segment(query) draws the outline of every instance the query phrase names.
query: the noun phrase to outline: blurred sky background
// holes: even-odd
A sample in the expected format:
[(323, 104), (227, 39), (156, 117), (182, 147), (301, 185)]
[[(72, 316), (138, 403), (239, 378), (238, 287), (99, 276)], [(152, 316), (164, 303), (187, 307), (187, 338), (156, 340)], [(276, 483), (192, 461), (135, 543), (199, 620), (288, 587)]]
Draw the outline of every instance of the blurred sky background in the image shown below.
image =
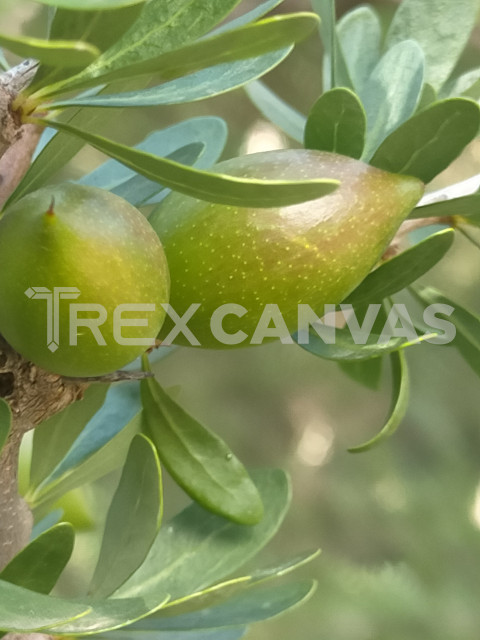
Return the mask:
[[(224, 352), (182, 349), (158, 366), (159, 380), (166, 386), (181, 385), (180, 399), (189, 410), (224, 437), (247, 466), (283, 467), (290, 472), (293, 484), (293, 505), (283, 528), (261, 557), (265, 563), (319, 546), (323, 555), (297, 575), (315, 576), (319, 583), (317, 592), (307, 605), (281, 618), (253, 627), (248, 640), (477, 640), (480, 636), (480, 381), (453, 348), (423, 345), (408, 351), (413, 393), (407, 417), (395, 436), (376, 450), (358, 455), (349, 454), (346, 449), (371, 437), (382, 426), (389, 404), (390, 383), (388, 367), (380, 391), (368, 391), (345, 376), (336, 365), (322, 361), (294, 346), (274, 345)], [(225, 157), (295, 144), (265, 122), (241, 90), (222, 97), (180, 107), (132, 110), (112, 118), (106, 133), (125, 143), (137, 143), (149, 132), (195, 115), (219, 115), (229, 123), (230, 137)], [(266, 83), (305, 115), (321, 91), (321, 44), (314, 35), (266, 78)], [(480, 252), (459, 236), (449, 256), (424, 279), (479, 313)], [(44, 12), (31, 2), (0, 0), (0, 30), (44, 35)], [(480, 173), (480, 143), (472, 144), (450, 170), (435, 181), (437, 187)], [(99, 153), (86, 148), (55, 180), (77, 178), (103, 160)], [(84, 533), (77, 545), (77, 563), (87, 567), (94, 562), (96, 532)], [(86, 499), (90, 509), (104, 505), (115, 484), (115, 476), (88, 490)], [(172, 514), (188, 502), (178, 488), (167, 482), (167, 512)], [(475, 33), (461, 67), (478, 66), (480, 33)], [(394, 11), (395, 2), (380, 1), (375, 4), (386, 24)], [(280, 11), (309, 10), (308, 1), (286, 0)], [(337, 1), (339, 14), (360, 3)], [(67, 593), (77, 579), (72, 572), (63, 579)], [(259, 4), (248, 0), (241, 5), (241, 12)]]

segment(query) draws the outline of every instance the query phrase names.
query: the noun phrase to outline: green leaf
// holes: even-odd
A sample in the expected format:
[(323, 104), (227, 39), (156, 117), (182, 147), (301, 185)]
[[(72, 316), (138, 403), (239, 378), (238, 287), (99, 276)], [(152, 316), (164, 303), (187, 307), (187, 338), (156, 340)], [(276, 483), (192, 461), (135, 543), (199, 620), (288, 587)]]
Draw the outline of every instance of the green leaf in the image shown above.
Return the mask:
[(14, 37), (0, 34), (0, 44), (13, 53), (26, 58), (33, 58), (51, 66), (76, 67), (87, 66), (97, 58), (100, 54), (100, 50), (96, 47), (86, 42), (78, 41), (56, 40), (46, 40), (30, 37), (18, 36)]
[(134, 62), (144, 61), (178, 49), (205, 35), (211, 29), (219, 23), (239, 4), (239, 0), (153, 0), (144, 6), (140, 16), (122, 38), (105, 52), (95, 66), (87, 71), (88, 74), (101, 75), (105, 72), (127, 66)]
[[(60, 8), (55, 11), (49, 32), (49, 39), (77, 40), (86, 41), (104, 51), (115, 43), (137, 19), (142, 9), (141, 2), (134, 5), (117, 8), (113, 10), (83, 11)], [(34, 90), (47, 84), (67, 77), (72, 72), (58, 67), (54, 68), (42, 65), (37, 72), (34, 82), (30, 88)]]
[(64, 622), (85, 616), (92, 609), (86, 605), (33, 592), (4, 581), (0, 580), (0, 630), (9, 632), (28, 633), (43, 630)]
[(480, 98), (480, 68), (476, 68), (465, 73), (446, 84), (443, 92), (442, 90), (442, 95), (449, 96), (459, 96), (468, 97), (478, 101)]
[(68, 407), (39, 425), (34, 431), (32, 454), (30, 468), (30, 490), (39, 486), (55, 468), (64, 457), (85, 426), (102, 405), (107, 391), (107, 385), (91, 385), (86, 391), (83, 399), (72, 404)]
[(285, 102), (263, 83), (259, 81), (253, 81), (246, 88), (247, 95), (253, 103), (266, 118), (294, 140), (301, 143), (303, 142), (306, 120), (305, 116)]
[(455, 233), (453, 229), (445, 229), (429, 236), (425, 239), (394, 257), (384, 262), (366, 277), (362, 282), (343, 302), (357, 305), (368, 303), (378, 303), (410, 285), (436, 265), (445, 255), (453, 244)]
[[(124, 181), (111, 191), (130, 202), (135, 206), (139, 207), (148, 204), (152, 204), (161, 201), (171, 191), (166, 189), (161, 185), (132, 172), (133, 177)], [(167, 159), (175, 161), (188, 166), (194, 166), (199, 157), (201, 156), (204, 148), (201, 143), (194, 143), (181, 148), (166, 156)]]
[(10, 432), (11, 426), (12, 416), (10, 407), (8, 403), (2, 398), (0, 398), (0, 454), (7, 440)]
[[(178, 151), (179, 145), (184, 144), (190, 147), (200, 144), (204, 149), (195, 162), (191, 162), (193, 156), (188, 160), (183, 159), (186, 164), (192, 164), (198, 168), (209, 168), (218, 161), (223, 151), (227, 138), (227, 130), (225, 122), (219, 118), (206, 116), (193, 118), (151, 134), (134, 148), (168, 157)], [(171, 191), (164, 188), (159, 184), (148, 180), (114, 160), (109, 160), (93, 171), (80, 179), (78, 183), (94, 186), (108, 190), (127, 199), (136, 206), (155, 203), (160, 201)], [(157, 194), (152, 198), (145, 201), (145, 194), (152, 191)]]
[(134, 52), (125, 58), (121, 55), (113, 60), (106, 59), (107, 52), (85, 70), (70, 78), (44, 88), (36, 94), (37, 98), (43, 98), (116, 80), (160, 73), (164, 79), (173, 79), (211, 66), (262, 55), (289, 46), (306, 38), (317, 24), (316, 15), (308, 13), (297, 13), (265, 19), (256, 23), (249, 25), (186, 45), (181, 48), (150, 58), (143, 58), (139, 61)]
[(211, 36), (238, 28), (256, 21), (284, 2), (284, 0), (266, 0), (256, 7), (244, 14), (232, 20), (217, 28), (209, 34)]
[(172, 477), (192, 498), (211, 511), (242, 524), (257, 524), (263, 516), (263, 507), (257, 490), (244, 467), (223, 441), (189, 415), (183, 408), (170, 398), (154, 378), (149, 378), (141, 381), (141, 388), (145, 425), (156, 446), (160, 458)]
[(142, 563), (151, 547), (159, 528), (163, 511), (162, 500), (162, 488), (160, 464), (153, 444), (144, 435), (137, 435), (132, 441), (119, 484), (108, 511), (100, 553), (89, 590), (97, 598), (104, 598), (112, 593), (123, 584)]
[(81, 464), (115, 437), (138, 413), (141, 407), (139, 392), (139, 383), (134, 381), (113, 384), (109, 388), (102, 404), (84, 424), (78, 434), (60, 460), (58, 464), (49, 475), (44, 484), (50, 483), (59, 478), (67, 472)]
[(364, 158), (368, 160), (386, 137), (411, 117), (415, 111), (422, 89), (424, 78), (424, 55), (418, 44), (412, 40), (407, 40), (392, 47), (380, 60), (372, 72), (362, 94), (362, 98), (368, 121), (367, 142)]
[(69, 133), (86, 141), (92, 146), (118, 160), (123, 164), (151, 180), (158, 181), (166, 186), (191, 196), (206, 200), (234, 206), (272, 207), (298, 203), (318, 198), (335, 190), (339, 183), (335, 180), (268, 181), (240, 178), (193, 169), (172, 161), (119, 144), (107, 139), (76, 128), (63, 122), (52, 121), (47, 124), (61, 131)]
[[(469, 218), (474, 218), (480, 214), (480, 194), (469, 195), (445, 200), (418, 207), (413, 210), (409, 217), (414, 219), (421, 218), (459, 216)], [(465, 222), (469, 222), (468, 218)]]
[(73, 10), (66, 8), (58, 8), (55, 12), (50, 28), (49, 38), (54, 39), (67, 39), (87, 41), (104, 51), (113, 45), (131, 26), (136, 20), (143, 9), (142, 5), (145, 0), (139, 0), (135, 2), (131, 2), (122, 7), (104, 9), (99, 7), (97, 10), (87, 9), (86, 2), (79, 3), (82, 10)]
[[(7, 202), (5, 208), (24, 195), (44, 186), (51, 177), (65, 166), (81, 149), (86, 144), (83, 140), (57, 133), (50, 138), (47, 143), (36, 156), (24, 177)], [(81, 128), (88, 126), (90, 130), (104, 130), (114, 122), (118, 126), (118, 113), (113, 120), (110, 112), (101, 110), (92, 111), (88, 110), (79, 110), (73, 113), (66, 114), (65, 118), (66, 122), (76, 125)], [(149, 80), (144, 77), (141, 82), (136, 79), (122, 83), (122, 89), (143, 88)]]
[(366, 115), (360, 100), (351, 90), (344, 88), (336, 88), (322, 95), (314, 105), (309, 115), (305, 129), (305, 148), (333, 152), (359, 159), (364, 149), (366, 129)]
[(122, 466), (125, 461), (130, 443), (135, 434), (139, 431), (140, 423), (139, 416), (135, 416), (110, 440), (100, 448), (92, 452), (90, 456), (76, 466), (66, 469), (64, 473), (55, 478), (47, 478), (42, 484), (29, 498), (29, 503), (32, 508), (37, 519), (43, 517), (48, 511), (52, 505), (56, 503), (61, 496), (83, 485), (92, 483)]
[(422, 111), (437, 101), (437, 92), (430, 84), (426, 83), (423, 86), (421, 95), (418, 102), (416, 112)]
[(138, 107), (179, 104), (197, 101), (213, 97), (238, 88), (264, 75), (274, 68), (284, 60), (292, 49), (289, 48), (255, 58), (250, 58), (208, 68), (201, 71), (176, 80), (141, 91), (135, 91), (122, 93), (94, 95), (68, 99), (46, 104), (45, 109), (52, 110), (74, 106), (93, 107)]
[(416, 288), (411, 291), (421, 302), (430, 305), (447, 305), (454, 308), (453, 313), (449, 316), (449, 320), (456, 328), (456, 335), (452, 344), (459, 351), (463, 358), (470, 366), (475, 373), (480, 377), (480, 317), (463, 306), (452, 300), (440, 292), (433, 288)]
[(195, 616), (199, 612), (207, 617), (207, 610), (216, 609), (221, 605), (228, 604), (249, 592), (256, 590), (259, 585), (263, 586), (267, 583), (285, 576), (317, 558), (320, 552), (316, 552), (303, 554), (281, 564), (252, 572), (251, 575), (231, 579), (179, 599), (168, 602), (167, 605), (150, 617), (134, 625), (135, 630), (149, 631), (156, 629), (160, 631), (173, 630), (187, 627), (191, 620), (191, 616)]
[(336, 69), (337, 71), (337, 58), (338, 46), (335, 29), (336, 19), (335, 0), (312, 0), (312, 6), (314, 10), (320, 18), (320, 31), (323, 47), (323, 90), (327, 91), (337, 86)]
[(392, 370), (392, 382), (393, 392), (390, 412), (387, 422), (383, 428), (374, 438), (363, 444), (349, 449), (350, 453), (359, 453), (369, 450), (382, 443), (388, 438), (392, 436), (404, 418), (408, 407), (409, 395), (409, 378), (406, 360), (403, 352), (399, 351), (390, 355)]
[[(376, 334), (370, 333), (366, 341), (362, 343), (356, 343), (349, 329), (337, 329), (336, 334), (335, 343), (331, 344), (327, 343), (317, 335), (310, 335), (310, 339), (308, 344), (298, 343), (303, 349), (316, 356), (324, 359), (336, 361), (363, 361), (393, 353), (412, 346), (416, 346), (423, 341), (425, 337), (410, 340), (404, 337), (392, 337), (384, 342), (380, 340), (381, 336)], [(297, 341), (298, 337), (295, 333), (293, 338)], [(432, 334), (427, 334), (430, 339)]]
[(409, 120), (396, 130), (384, 141), (371, 160), (373, 166), (392, 172), (415, 176), (428, 183), (451, 164), (477, 135), (480, 125), (480, 111), (478, 105), (471, 100), (460, 98), (452, 98), (435, 103)]
[(414, 39), (421, 45), (426, 57), (426, 79), (435, 89), (439, 89), (449, 77), (467, 44), (475, 24), (480, 4), (478, 0), (458, 0), (454, 3), (449, 0), (403, 0), (397, 10), (387, 35), (387, 46), (391, 47), (406, 39)]
[(73, 550), (75, 535), (72, 525), (64, 522), (53, 527), (40, 535), (11, 560), (9, 564), (0, 572), (0, 581), (5, 581), (38, 593), (47, 594), (53, 589), (70, 558)]
[(381, 58), (381, 44), (382, 34), (380, 20), (375, 10), (369, 6), (361, 6), (349, 12), (337, 23), (337, 34), (340, 50), (344, 58), (348, 73), (357, 94), (363, 97), (365, 88), (372, 73)]
[(35, 523), (33, 527), (31, 537), (31, 541), (35, 540), (39, 536), (44, 533), (49, 529), (53, 527), (58, 524), (63, 517), (64, 514), (63, 509), (55, 509), (49, 513), (43, 518)]
[(171, 595), (172, 601), (205, 588), (235, 571), (263, 548), (277, 531), (286, 514), (290, 500), (290, 487), (285, 475), (281, 470), (267, 471), (263, 470), (252, 473), (265, 507), (264, 517), (259, 524), (247, 527), (226, 520), (211, 513), (194, 503), (165, 525), (160, 531), (145, 562), (117, 593), (118, 597), (146, 597), (151, 590), (162, 588)]
[(45, 5), (75, 10), (104, 10), (115, 9), (144, 2), (146, 0), (34, 0), (37, 2)]
[(169, 618), (158, 618), (145, 620), (148, 624), (148, 630), (159, 632), (159, 636), (163, 637), (163, 631), (183, 631), (233, 627), (255, 623), (275, 617), (304, 602), (312, 596), (316, 588), (316, 582), (306, 580), (278, 586), (249, 589), (225, 603), (191, 613)]
[(91, 602), (91, 611), (80, 619), (57, 626), (51, 628), (51, 634), (65, 636), (84, 634), (92, 634), (103, 633), (127, 626), (151, 614), (164, 605), (168, 600), (168, 595), (163, 595), (149, 600), (112, 598)]
[(352, 360), (354, 361), (342, 360), (338, 361), (338, 365), (343, 372), (353, 380), (372, 390), (377, 390), (381, 380), (383, 368), (383, 358), (379, 357), (366, 360)]

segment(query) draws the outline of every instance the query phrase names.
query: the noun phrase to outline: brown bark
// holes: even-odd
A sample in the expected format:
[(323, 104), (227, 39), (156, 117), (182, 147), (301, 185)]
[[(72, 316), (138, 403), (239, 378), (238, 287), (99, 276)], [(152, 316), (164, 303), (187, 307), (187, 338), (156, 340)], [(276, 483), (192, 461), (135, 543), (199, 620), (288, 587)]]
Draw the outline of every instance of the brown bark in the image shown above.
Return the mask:
[[(28, 506), (18, 493), (18, 466), (21, 441), (27, 431), (81, 397), (86, 384), (67, 380), (39, 369), (32, 363), (26, 361), (9, 346), (0, 335), (0, 396), (9, 402), (12, 412), (12, 425), (8, 440), (0, 455), (0, 571), (28, 543), (31, 533), (33, 518)], [(38, 63), (30, 59), (0, 75), (0, 208), (14, 190), (29, 167), (41, 130), (38, 126), (22, 124), (20, 115), (15, 108), (15, 98), (29, 85), (35, 74)], [(50, 636), (39, 634), (22, 634), (12, 633), (5, 636), (4, 640), (49, 640)]]
[(32, 156), (37, 144), (42, 131), (41, 127), (31, 124), (24, 124), (19, 131), (19, 136), (15, 143), (5, 151), (4, 155), (0, 159), (0, 210), (21, 180), (30, 166)]
[(12, 426), (9, 438), (0, 457), (0, 570), (27, 544), (31, 533), (32, 519), (30, 511), (24, 501), (19, 497), (17, 480), (18, 458), (21, 441), (25, 433), (52, 415), (60, 411), (76, 400), (82, 397), (86, 384), (81, 382), (73, 382), (59, 376), (42, 370), (32, 363), (25, 360), (0, 337), (0, 396), (6, 399), (11, 408), (13, 417)]

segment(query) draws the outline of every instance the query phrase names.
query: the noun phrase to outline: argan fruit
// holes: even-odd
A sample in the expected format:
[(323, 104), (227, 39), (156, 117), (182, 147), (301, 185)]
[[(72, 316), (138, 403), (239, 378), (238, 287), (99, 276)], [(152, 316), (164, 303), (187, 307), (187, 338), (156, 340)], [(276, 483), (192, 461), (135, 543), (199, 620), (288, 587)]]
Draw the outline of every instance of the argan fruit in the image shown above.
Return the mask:
[[(246, 208), (213, 204), (176, 193), (169, 196), (150, 217), (150, 222), (159, 235), (165, 249), (172, 279), (170, 304), (177, 314), (182, 316), (192, 303), (202, 304), (187, 324), (203, 348), (219, 348), (228, 346), (217, 340), (211, 331), (210, 320), (214, 311), (223, 304), (242, 305), (248, 312), (242, 317), (226, 316), (222, 325), (226, 332), (243, 331), (251, 338), (266, 304), (277, 304), (290, 331), (296, 331), (298, 304), (307, 304), (321, 313), (324, 304), (338, 304), (363, 280), (385, 251), (399, 226), (422, 196), (423, 184), (416, 178), (384, 172), (355, 159), (331, 153), (306, 150), (280, 150), (249, 155), (217, 164), (214, 171), (240, 177), (264, 179), (298, 179), (333, 178), (341, 181), (340, 187), (333, 193), (323, 198), (292, 206), (272, 208)], [(160, 337), (167, 336), (173, 323), (167, 318)], [(190, 344), (181, 333), (175, 343)], [(248, 340), (238, 345), (247, 346)]]
[[(26, 196), (11, 206), (0, 220), (0, 333), (22, 356), (47, 370), (61, 375), (79, 377), (104, 375), (122, 367), (136, 358), (152, 344), (162, 325), (165, 315), (162, 303), (169, 303), (169, 275), (165, 255), (158, 237), (144, 216), (134, 207), (118, 196), (97, 188), (66, 183), (58, 186), (47, 187)], [(127, 309), (120, 305), (143, 305), (139, 308)]]

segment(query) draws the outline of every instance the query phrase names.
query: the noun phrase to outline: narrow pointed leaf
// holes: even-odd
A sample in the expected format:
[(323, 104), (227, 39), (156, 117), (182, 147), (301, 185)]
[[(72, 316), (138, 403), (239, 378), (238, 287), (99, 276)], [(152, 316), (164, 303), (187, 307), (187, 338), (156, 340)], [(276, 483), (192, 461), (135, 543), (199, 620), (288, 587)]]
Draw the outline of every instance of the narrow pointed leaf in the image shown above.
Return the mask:
[(211, 511), (242, 524), (257, 524), (263, 516), (262, 502), (257, 490), (244, 467), (224, 442), (192, 417), (166, 393), (155, 379), (149, 378), (141, 382), (142, 399), (144, 410), (144, 420), (149, 434), (153, 439), (162, 462), (175, 480), (192, 498)]
[(358, 453), (367, 451), (379, 445), (388, 438), (392, 436), (404, 418), (408, 407), (409, 393), (409, 378), (406, 360), (403, 352), (399, 351), (390, 355), (392, 370), (392, 398), (391, 407), (388, 420), (384, 427), (374, 438), (363, 444), (349, 449), (350, 453)]
[(0, 630), (8, 632), (29, 633), (43, 630), (88, 614), (91, 608), (87, 605), (36, 593), (4, 581), (0, 580)]
[(89, 73), (97, 74), (103, 70), (113, 70), (129, 65), (132, 61), (137, 62), (151, 59), (180, 48), (207, 34), (209, 30), (216, 26), (233, 10), (240, 0), (152, 0), (143, 6), (141, 14), (124, 35), (107, 50), (95, 66)]
[(245, 590), (235, 597), (224, 603), (195, 612), (169, 618), (158, 618), (147, 620), (152, 631), (157, 630), (161, 635), (163, 631), (184, 631), (206, 629), (211, 629), (219, 627), (226, 628), (250, 624), (272, 618), (281, 614), (309, 599), (315, 591), (316, 587), (315, 582), (306, 580), (287, 584)]
[(110, 631), (127, 626), (149, 615), (164, 605), (168, 600), (168, 594), (149, 601), (145, 601), (141, 599), (131, 599), (111, 598), (104, 600), (92, 601), (90, 613), (77, 620), (53, 627), (50, 632), (55, 635), (64, 636), (87, 634), (96, 634)]
[(338, 22), (337, 29), (339, 47), (343, 55), (348, 72), (356, 92), (362, 97), (364, 89), (370, 76), (381, 57), (381, 45), (382, 33), (380, 20), (375, 10), (369, 6), (361, 6), (349, 12)]
[[(374, 358), (378, 358), (411, 347), (421, 344), (426, 337), (431, 338), (434, 334), (429, 334), (413, 340), (410, 340), (405, 337), (391, 337), (387, 342), (380, 341), (381, 335), (370, 333), (366, 342), (362, 343), (356, 343), (349, 329), (337, 329), (336, 336), (334, 344), (328, 344), (317, 335), (311, 335), (309, 344), (298, 344), (305, 350), (318, 357), (339, 362), (344, 361), (352, 362), (365, 361)], [(298, 339), (295, 334), (293, 339)]]
[[(134, 23), (143, 9), (144, 0), (131, 1), (123, 6), (109, 7), (97, 6), (96, 10), (87, 7), (85, 0), (79, 0), (79, 10), (71, 10), (71, 8), (57, 8), (50, 27), (50, 39), (62, 39), (85, 40), (104, 51), (112, 46)], [(101, 5), (100, 0), (92, 0)]]
[(78, 41), (56, 40), (44, 40), (36, 38), (18, 36), (14, 37), (3, 34), (0, 34), (0, 44), (13, 53), (26, 58), (33, 58), (51, 66), (74, 67), (80, 67), (89, 65), (92, 62), (100, 55), (100, 50), (96, 47), (86, 42)]
[(255, 58), (250, 58), (208, 68), (198, 72), (170, 82), (141, 91), (136, 91), (114, 94), (105, 94), (93, 96), (73, 98), (45, 104), (44, 108), (50, 110), (75, 106), (104, 107), (138, 107), (179, 104), (197, 101), (213, 97), (238, 88), (264, 75), (277, 66), (291, 51), (290, 47), (280, 51), (271, 53)]
[(154, 446), (146, 437), (139, 435), (133, 439), (118, 487), (113, 497), (108, 513), (99, 557), (89, 591), (97, 598), (104, 598), (118, 589), (143, 562), (157, 534), (162, 514), (162, 491), (160, 466)]
[(408, 38), (413, 38), (419, 43), (426, 55), (426, 80), (436, 89), (440, 88), (448, 78), (455, 67), (469, 39), (475, 24), (480, 5), (479, 0), (458, 0), (454, 3), (449, 0), (403, 0), (398, 7), (387, 35), (387, 46), (391, 47)]
[(114, 384), (109, 389), (102, 405), (90, 418), (59, 463), (44, 482), (47, 483), (59, 478), (69, 470), (78, 466), (112, 439), (132, 420), (141, 408), (138, 382), (133, 381)]
[(480, 67), (469, 71), (449, 82), (444, 88), (441, 95), (450, 96), (459, 96), (468, 97), (476, 100), (480, 100)]
[(424, 55), (418, 44), (412, 40), (407, 40), (394, 46), (378, 62), (365, 86), (362, 97), (368, 121), (367, 143), (364, 158), (368, 160), (385, 138), (413, 115), (421, 94), (424, 78)]
[[(138, 207), (148, 204), (156, 203), (162, 200), (170, 191), (158, 183), (150, 180), (138, 174), (133, 174), (133, 177), (123, 182), (113, 189), (112, 192)], [(204, 148), (201, 143), (193, 143), (177, 150), (166, 156), (167, 159), (189, 166), (194, 166), (199, 157), (202, 155)]]
[(0, 400), (0, 453), (8, 438), (10, 432), (11, 426), (12, 416), (10, 408), (7, 402), (2, 398)]
[(407, 287), (434, 267), (445, 255), (451, 247), (455, 237), (454, 229), (445, 229), (430, 236), (396, 256), (386, 261), (368, 275), (362, 283), (346, 298), (344, 302), (356, 305), (368, 303), (377, 303)]
[(305, 148), (333, 152), (359, 159), (364, 151), (366, 128), (366, 115), (360, 100), (351, 90), (343, 88), (336, 88), (322, 95), (314, 105), (309, 115), (305, 129)]
[(35, 523), (33, 529), (32, 528), (31, 542), (51, 528), (58, 524), (63, 517), (64, 513), (63, 509), (56, 509), (52, 511), (43, 518)]
[(276, 181), (264, 181), (245, 178), (245, 179), (193, 169), (172, 161), (137, 150), (79, 129), (63, 122), (52, 121), (47, 124), (61, 131), (69, 133), (86, 141), (92, 146), (118, 160), (123, 164), (151, 180), (157, 181), (168, 187), (197, 198), (229, 205), (269, 207), (298, 203), (321, 197), (335, 190), (340, 182), (333, 180)]
[(38, 518), (43, 517), (60, 498), (67, 493), (81, 486), (92, 483), (124, 465), (131, 441), (140, 428), (139, 414), (129, 422), (110, 440), (97, 450), (93, 451), (89, 457), (72, 468), (68, 468), (60, 475), (54, 479), (47, 478), (42, 484), (29, 498), (29, 503), (34, 510), (34, 515)]
[(156, 629), (161, 630), (172, 630), (184, 626), (183, 620), (190, 616), (222, 605), (244, 595), (245, 593), (256, 589), (259, 585), (264, 586), (287, 575), (317, 558), (320, 552), (316, 551), (301, 555), (281, 564), (254, 571), (249, 575), (231, 579), (194, 593), (176, 600), (169, 601), (167, 605), (148, 618), (134, 625), (133, 629), (147, 631)]
[(436, 90), (428, 83), (424, 83), (420, 97), (416, 109), (416, 113), (423, 111), (437, 101), (438, 97)]
[(453, 313), (449, 316), (449, 321), (456, 327), (456, 335), (452, 344), (459, 351), (463, 358), (470, 366), (475, 373), (480, 377), (480, 317), (463, 306), (452, 300), (436, 289), (430, 287), (428, 288), (416, 288), (412, 291), (417, 298), (423, 303), (427, 305), (446, 305), (454, 309)]
[(61, 461), (88, 422), (101, 406), (105, 398), (107, 388), (100, 385), (92, 385), (86, 391), (83, 399), (74, 403), (38, 426), (34, 432), (31, 463), (30, 468), (30, 489), (37, 488)]
[(101, 56), (97, 62), (75, 76), (45, 88), (38, 92), (37, 97), (48, 97), (74, 90), (111, 82), (115, 80), (160, 73), (164, 79), (173, 79), (216, 65), (259, 56), (281, 49), (303, 40), (310, 34), (318, 23), (316, 15), (308, 13), (297, 13), (265, 19), (256, 23), (249, 25), (186, 45), (179, 49), (165, 53), (157, 57), (133, 61), (120, 66), (117, 58), (112, 65)]
[[(73, 10), (62, 8), (56, 9), (49, 31), (49, 39), (83, 40), (87, 39), (89, 43), (104, 51), (114, 44), (137, 19), (143, 7), (141, 2), (123, 7), (117, 7), (113, 10)], [(33, 90), (64, 78), (70, 76), (72, 72), (61, 67), (53, 67), (46, 65), (41, 65), (32, 84)]]
[(0, 580), (43, 594), (48, 594), (53, 589), (70, 558), (73, 550), (75, 536), (73, 528), (69, 523), (60, 523), (40, 535), (11, 560), (9, 564), (0, 572)]
[(295, 141), (302, 143), (304, 138), (304, 130), (306, 122), (306, 117), (284, 101), (264, 84), (259, 81), (254, 81), (246, 87), (247, 94), (253, 103), (265, 117)]
[(252, 474), (265, 506), (265, 516), (259, 524), (248, 527), (234, 523), (212, 514), (196, 504), (190, 506), (162, 527), (144, 563), (116, 594), (120, 597), (148, 597), (149, 591), (162, 587), (170, 594), (172, 601), (207, 587), (233, 573), (264, 547), (278, 529), (285, 516), (290, 500), (289, 482), (281, 470), (267, 471), (263, 470)]
[(335, 27), (336, 23), (336, 19), (335, 0), (312, 0), (312, 6), (314, 10), (320, 17), (320, 31), (323, 47), (323, 90), (327, 91), (337, 86), (337, 78), (336, 78), (338, 46)]
[(477, 135), (480, 125), (480, 110), (478, 105), (470, 99), (452, 98), (435, 103), (406, 122), (389, 136), (376, 152), (371, 161), (373, 166), (392, 172), (415, 176), (428, 183), (451, 164)]
[(227, 22), (223, 25), (210, 32), (209, 36), (217, 35), (224, 32), (230, 31), (254, 22), (261, 18), (275, 8), (284, 2), (284, 0), (266, 0), (256, 7), (244, 14)]
[[(135, 146), (135, 148), (167, 157), (178, 151), (180, 145), (185, 144), (191, 149), (192, 145), (202, 145), (202, 152), (193, 162), (193, 155), (182, 162), (204, 169), (209, 168), (218, 161), (223, 151), (227, 138), (227, 128), (225, 122), (220, 118), (205, 116), (190, 119), (149, 135), (144, 141)], [(105, 189), (124, 197), (136, 206), (156, 203), (162, 200), (170, 191), (158, 183), (147, 179), (114, 160), (109, 160), (90, 173), (80, 179), (78, 183), (94, 186)], [(147, 193), (156, 193), (152, 198), (145, 199)]]

